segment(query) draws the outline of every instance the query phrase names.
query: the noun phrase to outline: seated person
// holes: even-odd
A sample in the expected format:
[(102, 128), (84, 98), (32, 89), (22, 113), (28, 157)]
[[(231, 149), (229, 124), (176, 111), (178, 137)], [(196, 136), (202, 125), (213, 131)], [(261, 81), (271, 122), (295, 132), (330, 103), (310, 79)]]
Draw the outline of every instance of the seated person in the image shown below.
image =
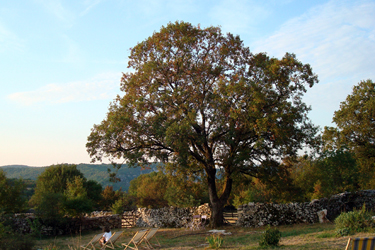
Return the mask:
[(104, 229), (104, 233), (102, 237), (99, 241), (100, 245), (102, 246), (110, 239), (112, 235), (111, 231), (107, 225)]

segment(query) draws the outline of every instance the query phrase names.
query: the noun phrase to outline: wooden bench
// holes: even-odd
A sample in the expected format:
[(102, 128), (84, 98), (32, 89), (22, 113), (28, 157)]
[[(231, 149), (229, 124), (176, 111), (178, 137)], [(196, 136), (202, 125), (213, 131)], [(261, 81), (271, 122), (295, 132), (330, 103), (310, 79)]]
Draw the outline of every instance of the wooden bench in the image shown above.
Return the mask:
[(362, 238), (349, 238), (347, 244), (346, 249), (344, 250), (348, 250), (349, 248), (350, 243), (352, 242), (352, 250), (375, 250), (375, 237), (366, 237)]

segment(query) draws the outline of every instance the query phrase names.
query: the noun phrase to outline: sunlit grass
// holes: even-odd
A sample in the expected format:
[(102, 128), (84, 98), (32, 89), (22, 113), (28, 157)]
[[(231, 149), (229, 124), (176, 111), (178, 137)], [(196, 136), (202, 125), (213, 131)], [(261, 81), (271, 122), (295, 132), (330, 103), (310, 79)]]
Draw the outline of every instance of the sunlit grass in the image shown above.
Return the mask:
[[(282, 236), (280, 241), (280, 245), (277, 249), (285, 250), (290, 249), (345, 249), (348, 237), (334, 237), (334, 223), (328, 224), (305, 224), (290, 226), (283, 226), (277, 227), (281, 232)], [(208, 228), (203, 230), (195, 231), (184, 229), (179, 229), (161, 228), (155, 235), (163, 247), (157, 249), (194, 250), (192, 249), (202, 250), (208, 247), (207, 237), (211, 235)], [(274, 248), (263, 248), (259, 247), (259, 239), (265, 228), (247, 228), (228, 226), (227, 227), (217, 228), (224, 231), (232, 234), (227, 235), (223, 235), (223, 246), (219, 249), (237, 249), (241, 250), (260, 249), (276, 249)], [(38, 240), (36, 245), (36, 249), (45, 249), (52, 244), (59, 250), (73, 250), (80, 249), (80, 245), (89, 242), (95, 234), (102, 232), (100, 231), (94, 231), (89, 233), (85, 233), (80, 235), (60, 236), (46, 239)], [(119, 241), (127, 244), (135, 232), (142, 228), (132, 228), (130, 229), (114, 229), (113, 231), (125, 230), (124, 235)], [(372, 234), (363, 234), (353, 235), (350, 237), (369, 236)], [(123, 249), (123, 248), (116, 248), (116, 250)]]

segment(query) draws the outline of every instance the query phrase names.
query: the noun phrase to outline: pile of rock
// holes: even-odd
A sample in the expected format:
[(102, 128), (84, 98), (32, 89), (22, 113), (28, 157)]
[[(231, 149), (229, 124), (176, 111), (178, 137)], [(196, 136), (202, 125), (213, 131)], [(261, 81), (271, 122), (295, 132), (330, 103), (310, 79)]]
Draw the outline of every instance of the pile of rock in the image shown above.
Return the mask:
[(139, 217), (136, 223), (136, 226), (141, 227), (164, 227), (177, 228), (186, 227), (189, 223), (193, 215), (205, 215), (210, 216), (211, 212), (207, 203), (203, 205), (198, 207), (188, 208), (184, 208), (168, 207), (157, 209), (152, 209), (142, 208), (138, 209)]

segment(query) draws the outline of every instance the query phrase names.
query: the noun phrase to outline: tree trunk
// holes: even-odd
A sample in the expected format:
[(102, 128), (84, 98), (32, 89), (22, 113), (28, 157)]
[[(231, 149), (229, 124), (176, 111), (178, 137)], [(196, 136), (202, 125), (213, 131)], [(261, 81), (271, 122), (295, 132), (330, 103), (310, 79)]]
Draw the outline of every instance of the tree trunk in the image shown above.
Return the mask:
[(225, 181), (225, 185), (224, 190), (220, 197), (219, 197), (217, 193), (215, 177), (216, 177), (216, 172), (215, 168), (211, 168), (214, 170), (210, 171), (207, 171), (207, 176), (209, 196), (211, 208), (211, 214), (210, 223), (211, 227), (219, 227), (223, 225), (224, 223), (224, 217), (223, 213), (224, 209), (224, 206), (227, 202), (231, 191), (232, 185), (232, 180), (229, 175), (226, 175)]
[(224, 223), (224, 217), (223, 213), (224, 207), (220, 202), (212, 203), (211, 201), (211, 213), (212, 211), (210, 222), (211, 227), (213, 228), (222, 226)]

